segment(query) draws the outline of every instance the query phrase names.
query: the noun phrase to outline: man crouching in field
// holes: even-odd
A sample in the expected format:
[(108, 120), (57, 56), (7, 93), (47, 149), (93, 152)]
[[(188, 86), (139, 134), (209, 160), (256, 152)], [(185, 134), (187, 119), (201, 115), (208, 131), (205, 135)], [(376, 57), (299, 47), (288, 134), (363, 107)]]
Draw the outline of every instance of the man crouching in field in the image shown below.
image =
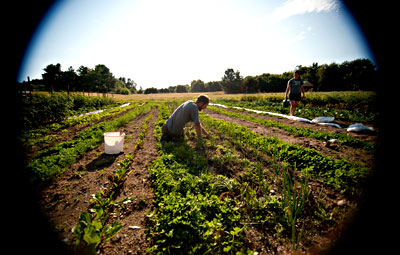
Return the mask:
[(161, 141), (176, 141), (184, 137), (184, 126), (190, 121), (194, 123), (194, 127), (198, 138), (202, 138), (202, 135), (209, 137), (209, 135), (205, 129), (202, 126), (199, 119), (199, 111), (201, 111), (207, 107), (209, 103), (209, 98), (205, 95), (200, 95), (195, 102), (191, 101), (192, 100), (187, 101), (178, 107), (167, 120), (162, 129), (162, 134)]

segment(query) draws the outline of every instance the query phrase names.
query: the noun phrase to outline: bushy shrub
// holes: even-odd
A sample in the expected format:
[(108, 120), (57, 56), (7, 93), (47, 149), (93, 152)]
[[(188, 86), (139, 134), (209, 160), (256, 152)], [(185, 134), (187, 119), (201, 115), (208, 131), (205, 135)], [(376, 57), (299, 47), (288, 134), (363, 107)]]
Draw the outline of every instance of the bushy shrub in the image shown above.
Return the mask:
[(88, 97), (80, 95), (52, 94), (50, 96), (42, 94), (36, 94), (31, 98), (21, 100), (21, 112), (19, 115), (21, 119), (23, 129), (28, 130), (51, 123), (59, 122), (71, 115), (80, 112), (90, 111), (92, 109), (100, 109), (116, 102), (113, 99), (104, 97)]

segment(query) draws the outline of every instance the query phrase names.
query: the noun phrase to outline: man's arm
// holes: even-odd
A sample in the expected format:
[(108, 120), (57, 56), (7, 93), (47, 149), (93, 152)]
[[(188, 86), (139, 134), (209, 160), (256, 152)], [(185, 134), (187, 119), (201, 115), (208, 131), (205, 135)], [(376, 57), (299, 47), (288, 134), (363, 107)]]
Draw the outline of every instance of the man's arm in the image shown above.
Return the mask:
[(194, 124), (194, 127), (198, 138), (200, 139), (202, 136), (203, 133), (207, 138), (209, 136), (208, 132), (202, 127), (200, 123), (198, 124)]

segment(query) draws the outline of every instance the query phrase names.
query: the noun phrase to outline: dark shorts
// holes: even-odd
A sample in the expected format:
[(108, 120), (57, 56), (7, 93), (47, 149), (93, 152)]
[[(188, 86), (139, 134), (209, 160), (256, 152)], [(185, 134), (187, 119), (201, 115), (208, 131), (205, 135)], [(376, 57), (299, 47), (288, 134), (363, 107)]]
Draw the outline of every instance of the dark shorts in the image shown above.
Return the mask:
[(164, 124), (162, 128), (162, 136), (160, 141), (163, 142), (173, 142), (178, 141), (184, 138), (184, 135), (173, 135), (169, 133), (167, 128), (165, 124)]
[(301, 101), (301, 93), (292, 93), (294, 94), (289, 94), (289, 99), (295, 101)]

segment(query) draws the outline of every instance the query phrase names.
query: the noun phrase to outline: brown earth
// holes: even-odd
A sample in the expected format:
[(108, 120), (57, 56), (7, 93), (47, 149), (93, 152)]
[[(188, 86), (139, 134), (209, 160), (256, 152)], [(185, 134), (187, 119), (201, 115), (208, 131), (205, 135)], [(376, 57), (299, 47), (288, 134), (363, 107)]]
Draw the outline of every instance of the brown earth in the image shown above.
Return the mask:
[[(295, 135), (291, 134), (287, 131), (272, 127), (267, 127), (263, 125), (246, 120), (233, 117), (207, 109), (203, 111), (212, 117), (235, 123), (249, 128), (254, 132), (261, 135), (269, 137), (275, 137), (282, 141), (300, 145), (305, 148), (312, 148), (317, 150), (323, 154), (323, 155), (331, 157), (335, 159), (345, 159), (352, 162), (361, 162), (365, 164), (370, 168), (374, 168), (375, 162), (375, 156), (362, 150), (346, 146), (334, 144), (330, 145), (323, 141), (314, 138)], [(333, 133), (347, 133), (346, 131), (333, 127), (310, 124), (286, 119), (283, 119), (266, 116), (249, 113), (245, 113), (245, 114), (264, 119), (276, 121), (287, 125), (291, 125), (297, 127), (303, 127), (311, 129)], [(376, 142), (376, 136), (372, 135), (352, 133), (348, 133), (348, 135), (371, 142)], [(234, 112), (238, 112), (235, 110), (228, 109)]]
[[(304, 210), (311, 215), (317, 206), (324, 208), (331, 214), (331, 219), (320, 222), (316, 226), (312, 219), (308, 219), (305, 223), (305, 227), (300, 247), (296, 254), (319, 254), (323, 252), (337, 241), (357, 211), (357, 199), (347, 197), (326, 186), (319, 181), (310, 179), (308, 184), (310, 188), (310, 192), (308, 204)], [(264, 136), (270, 136), (275, 137), (283, 141), (309, 148), (313, 148), (325, 155), (337, 159), (345, 159), (355, 162), (361, 162), (365, 164), (370, 168), (374, 168), (375, 156), (362, 150), (344, 146), (336, 146), (328, 147), (324, 142), (314, 138), (296, 136), (286, 131), (276, 128), (266, 127), (260, 124), (245, 120), (232, 117), (206, 109), (204, 113), (216, 118), (248, 127), (254, 132)], [(256, 251), (260, 254), (292, 254), (290, 242), (277, 238), (258, 224), (248, 224), (245, 230), (247, 240), (251, 250)], [(218, 136), (213, 142), (214, 146), (220, 145), (227, 146), (236, 154), (240, 156), (263, 164), (263, 168), (270, 172), (273, 171), (268, 163), (268, 157), (260, 155), (253, 159), (252, 153), (247, 151), (236, 150), (229, 143), (230, 138), (220, 133), (213, 129), (209, 130), (209, 132)], [(315, 125), (284, 119), (278, 119), (281, 123), (334, 133), (343, 132), (347, 132), (333, 127)], [(239, 166), (230, 165), (225, 163), (224, 165), (219, 165), (212, 168), (218, 174), (222, 174), (240, 180), (240, 176), (242, 171)], [(358, 134), (347, 134), (371, 142), (376, 142), (376, 135)], [(209, 164), (213, 165), (212, 159), (215, 155), (216, 151), (209, 148), (203, 151), (209, 160)], [(260, 118), (270, 119), (277, 122), (277, 118), (247, 113)], [(194, 135), (189, 140), (192, 146), (196, 146)], [(274, 183), (270, 183), (270, 188), (277, 192)]]
[[(341, 194), (317, 180), (309, 179), (308, 184), (310, 192), (306, 206), (303, 210), (305, 215), (314, 215), (314, 211), (317, 206), (325, 208), (332, 213), (331, 219), (323, 221), (306, 217), (305, 225), (300, 246), (295, 254), (319, 254), (322, 250), (336, 241), (341, 235), (346, 224), (347, 218), (351, 217), (357, 208), (355, 200), (350, 200)], [(241, 167), (228, 162), (221, 164), (213, 162), (212, 158), (221, 156), (216, 148), (220, 145), (230, 150), (240, 158), (246, 158), (250, 161), (260, 163), (264, 172), (264, 177), (274, 195), (282, 196), (279, 191), (278, 186), (282, 186), (281, 181), (277, 179), (267, 156), (263, 155), (252, 156), (253, 152), (235, 149), (230, 142), (230, 138), (212, 128), (207, 131), (213, 135), (211, 146), (200, 149), (197, 145), (194, 131), (185, 133), (190, 145), (200, 153), (203, 153), (208, 159), (209, 166), (215, 174), (221, 174), (237, 180), (241, 183), (246, 182), (252, 183), (252, 180), (247, 179), (243, 179), (244, 171)], [(292, 254), (290, 239), (276, 236), (275, 231), (258, 223), (248, 223), (243, 223), (248, 247), (250, 250), (257, 251), (259, 255), (276, 254)], [(232, 194), (226, 191), (220, 197), (229, 197), (238, 199), (241, 194)], [(262, 191), (258, 189), (257, 194), (263, 196)]]
[[(41, 190), (41, 204), (43, 212), (61, 240), (71, 245), (74, 240), (72, 229), (77, 223), (82, 212), (88, 211), (93, 194), (102, 189), (106, 189), (108, 185), (108, 176), (119, 169), (119, 161), (123, 160), (126, 154), (134, 151), (134, 147), (144, 121), (149, 114), (153, 114), (148, 126), (142, 149), (135, 150), (134, 160), (130, 168), (133, 170), (128, 177), (116, 201), (119, 201), (126, 197), (134, 198), (132, 202), (118, 218), (124, 227), (104, 248), (105, 254), (140, 254), (149, 246), (144, 233), (145, 211), (151, 208), (153, 193), (147, 178), (148, 174), (147, 165), (157, 157), (155, 147), (156, 141), (153, 134), (154, 124), (158, 114), (158, 110), (153, 110), (149, 113), (140, 115), (119, 130), (126, 133), (123, 152), (117, 155), (108, 155), (104, 153), (104, 144), (89, 152), (69, 169)], [(132, 230), (128, 226), (138, 226), (141, 228)]]
[(92, 126), (91, 125), (106, 121), (109, 121), (119, 117), (125, 114), (132, 109), (128, 109), (121, 112), (115, 115), (111, 116), (106, 116), (96, 121), (93, 121), (84, 125), (74, 125), (64, 129), (62, 131), (50, 132), (44, 135), (52, 135), (56, 135), (57, 139), (49, 143), (38, 143), (32, 146), (24, 145), (24, 156), (27, 162), (34, 158), (37, 152), (45, 149), (55, 145), (56, 144), (64, 142), (71, 140), (79, 133)]
[[(102, 189), (106, 189), (108, 182), (107, 177), (119, 168), (119, 161), (132, 151), (145, 119), (150, 114), (154, 114), (148, 125), (143, 147), (135, 152), (134, 160), (131, 166), (132, 171), (127, 178), (122, 189), (116, 199), (116, 202), (128, 197), (133, 198), (133, 202), (124, 210), (114, 216), (115, 220), (119, 220), (123, 227), (114, 238), (104, 244), (99, 251), (103, 254), (142, 254), (151, 245), (146, 239), (145, 231), (146, 227), (146, 212), (152, 209), (153, 192), (148, 177), (148, 165), (158, 157), (156, 146), (157, 141), (154, 136), (154, 124), (158, 114), (158, 110), (153, 110), (149, 113), (140, 115), (119, 130), (126, 133), (124, 152), (118, 155), (104, 155), (104, 144), (89, 152), (62, 175), (41, 189), (41, 205), (44, 213), (58, 234), (60, 239), (69, 244), (73, 244), (74, 238), (71, 230), (78, 222), (79, 217), (82, 212), (88, 211), (93, 194)], [(322, 203), (325, 208), (335, 211), (334, 224), (327, 222), (313, 229), (307, 229), (306, 235), (302, 241), (304, 246), (312, 248), (308, 251), (312, 253), (317, 252), (339, 236), (342, 228), (344, 219), (354, 208), (354, 201), (347, 201), (341, 194), (337, 194), (317, 181), (310, 180), (309, 184), (311, 188), (311, 201)], [(349, 160), (362, 162), (372, 167), (374, 163), (374, 156), (361, 150), (342, 146), (328, 147), (320, 140), (292, 135), (285, 131), (265, 126), (245, 120), (235, 118), (209, 110), (204, 110), (206, 114), (216, 118), (246, 126), (257, 133), (266, 136), (272, 136), (287, 142), (298, 144), (303, 147), (314, 148), (323, 154), (335, 158), (345, 158)], [(266, 233), (262, 227), (255, 225), (250, 225), (245, 231), (250, 246), (261, 254), (269, 254), (274, 253), (285, 254), (289, 253), (290, 243), (278, 240), (273, 235)], [(333, 127), (314, 125), (290, 120), (248, 113), (244, 113), (261, 118), (269, 119), (294, 126), (305, 127), (330, 132), (347, 132)], [(240, 170), (234, 166), (226, 166), (223, 171), (235, 178), (239, 178)], [(352, 133), (348, 135), (369, 141), (375, 141), (377, 136)], [(229, 139), (224, 139), (221, 133), (221, 138), (216, 144), (226, 145)], [(209, 159), (213, 157), (215, 151), (205, 151)], [(243, 157), (249, 157), (248, 153), (234, 150)], [(194, 146), (193, 136), (187, 141)], [(265, 168), (271, 168), (267, 164), (262, 162)]]

